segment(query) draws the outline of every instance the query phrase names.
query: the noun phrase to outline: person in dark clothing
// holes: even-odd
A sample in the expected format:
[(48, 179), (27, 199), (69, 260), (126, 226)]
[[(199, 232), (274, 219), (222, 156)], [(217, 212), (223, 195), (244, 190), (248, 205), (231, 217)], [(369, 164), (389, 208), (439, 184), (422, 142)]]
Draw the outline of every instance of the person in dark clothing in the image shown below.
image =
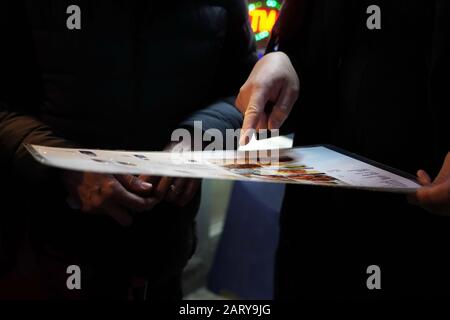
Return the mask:
[[(40, 282), (50, 298), (82, 298), (103, 297), (126, 298), (132, 277), (142, 277), (147, 283), (147, 296), (155, 298), (181, 298), (180, 276), (195, 247), (194, 222), (199, 201), (198, 181), (155, 177), (118, 176), (62, 171), (45, 167), (35, 162), (25, 149), (24, 143), (60, 147), (142, 150), (172, 150), (171, 133), (178, 128), (194, 129), (194, 121), (202, 121), (202, 130), (213, 129), (241, 128), (242, 116), (234, 106), (234, 96), (256, 61), (255, 47), (244, 1), (180, 1), (174, 6), (146, 1), (48, 1), (2, 1), (0, 5), (0, 38), (2, 45), (0, 52), (0, 156), (2, 183), (1, 189), (0, 252), (3, 275), (11, 270), (24, 225), (29, 224), (28, 238), (38, 254), (36, 260)], [(82, 291), (68, 291), (66, 268), (70, 265), (79, 265), (82, 271)], [(69, 30), (66, 25), (67, 7), (75, 4), (81, 9), (81, 29)]]
[[(367, 1), (287, 0), (271, 40), (270, 53), (258, 62), (238, 96), (237, 105), (245, 116), (243, 129), (262, 128), (278, 128), (285, 122), (283, 129), (296, 131), (295, 144), (302, 145), (326, 143), (333, 144), (385, 164), (415, 173), (423, 187), (409, 196), (362, 191), (292, 186), (287, 187), (280, 223), (280, 235), (275, 278), (277, 299), (312, 298), (366, 298), (420, 296), (448, 296), (450, 285), (450, 260), (446, 254), (450, 238), (450, 152), (447, 111), (450, 105), (448, 93), (450, 68), (450, 2), (443, 0), (413, 0), (409, 1), (385, 0)], [(370, 275), (367, 270), (370, 265), (379, 266), (381, 273), (381, 290), (369, 290), (366, 282)], [(377, 4), (381, 13), (381, 29), (367, 28), (367, 7)], [(265, 106), (268, 101), (275, 103), (271, 113), (265, 114)]]

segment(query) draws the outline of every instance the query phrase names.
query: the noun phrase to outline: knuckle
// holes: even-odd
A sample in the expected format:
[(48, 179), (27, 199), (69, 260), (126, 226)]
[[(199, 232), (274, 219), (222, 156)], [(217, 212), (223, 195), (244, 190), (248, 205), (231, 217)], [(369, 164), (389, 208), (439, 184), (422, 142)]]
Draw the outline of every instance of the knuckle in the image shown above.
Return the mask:
[(295, 97), (297, 97), (299, 95), (300, 89), (299, 85), (295, 84), (291, 86), (290, 89), (291, 94)]
[(259, 114), (259, 110), (258, 106), (257, 106), (254, 104), (249, 104), (245, 112), (245, 115)]
[(252, 91), (264, 91), (267, 87), (265, 83), (261, 81), (255, 81), (250, 84), (250, 86)]
[(102, 187), (102, 194), (103, 194), (107, 197), (108, 197), (112, 196), (113, 192), (117, 190), (117, 182), (113, 180), (108, 180), (110, 181), (105, 182), (103, 186)]
[(99, 209), (105, 204), (106, 200), (104, 197), (94, 197), (91, 202), (91, 206), (92, 210), (97, 210)]

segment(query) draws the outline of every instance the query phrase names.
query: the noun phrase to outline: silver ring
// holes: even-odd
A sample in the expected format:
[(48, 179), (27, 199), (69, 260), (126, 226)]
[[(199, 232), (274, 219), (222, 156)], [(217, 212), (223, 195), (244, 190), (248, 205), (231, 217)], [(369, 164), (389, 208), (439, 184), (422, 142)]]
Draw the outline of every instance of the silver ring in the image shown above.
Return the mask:
[(171, 185), (170, 187), (171, 191), (175, 193), (176, 195), (180, 195), (181, 193), (181, 191), (177, 190), (178, 189), (174, 186), (176, 185)]

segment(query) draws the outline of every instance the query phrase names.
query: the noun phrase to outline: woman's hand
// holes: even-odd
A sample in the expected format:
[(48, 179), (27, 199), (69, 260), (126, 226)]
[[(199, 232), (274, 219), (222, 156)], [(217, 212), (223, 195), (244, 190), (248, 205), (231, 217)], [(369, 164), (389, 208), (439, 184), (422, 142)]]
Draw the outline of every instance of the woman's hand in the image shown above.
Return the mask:
[[(236, 106), (244, 116), (244, 120), (241, 133), (240, 144), (242, 145), (247, 143), (255, 130), (266, 129), (279, 129), (287, 118), (292, 108), (298, 97), (300, 85), (298, 76), (288, 56), (282, 52), (274, 52), (266, 55), (256, 64), (248, 79), (242, 87), (236, 101)], [(265, 107), (268, 102), (275, 104), (269, 114), (266, 114)]]
[(450, 151), (446, 157), (443, 165), (437, 177), (432, 181), (428, 174), (423, 170), (419, 170), (417, 174), (418, 180), (423, 186), (407, 199), (412, 203), (418, 205), (433, 213), (450, 216)]

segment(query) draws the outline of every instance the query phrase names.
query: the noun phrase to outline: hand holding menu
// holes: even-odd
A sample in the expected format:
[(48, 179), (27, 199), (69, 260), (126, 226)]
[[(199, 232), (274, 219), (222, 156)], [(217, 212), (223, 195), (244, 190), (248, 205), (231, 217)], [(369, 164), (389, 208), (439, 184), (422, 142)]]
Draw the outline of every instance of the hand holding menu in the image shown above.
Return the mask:
[(35, 159), (45, 165), (69, 170), (86, 171), (114, 174), (127, 174), (197, 178), (252, 181), (293, 184), (304, 184), (322, 186), (373, 190), (389, 192), (406, 193), (414, 192), (420, 186), (412, 176), (397, 170), (350, 153), (332, 146), (320, 145), (277, 150), (275, 158), (274, 152), (265, 150), (256, 151), (212, 151), (175, 153), (163, 152), (142, 152), (57, 148), (33, 145), (27, 145), (28, 149)]

